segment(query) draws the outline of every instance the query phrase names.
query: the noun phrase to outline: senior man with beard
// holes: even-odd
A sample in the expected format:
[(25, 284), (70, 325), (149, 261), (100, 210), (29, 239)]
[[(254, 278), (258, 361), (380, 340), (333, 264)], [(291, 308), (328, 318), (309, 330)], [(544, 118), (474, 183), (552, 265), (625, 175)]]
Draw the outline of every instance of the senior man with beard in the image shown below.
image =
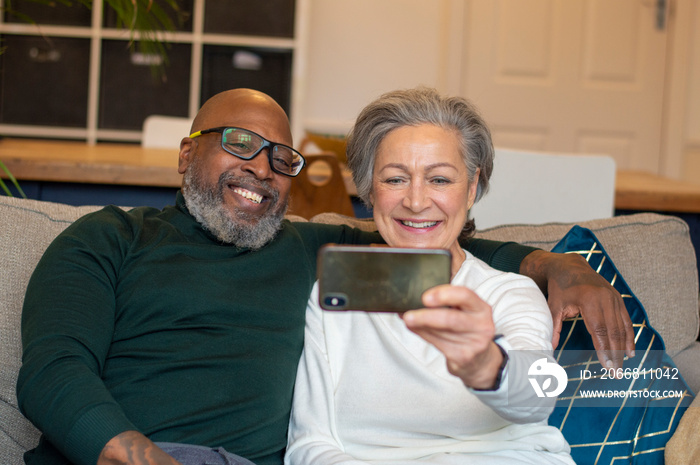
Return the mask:
[[(178, 170), (185, 175), (174, 206), (162, 209), (138, 208), (128, 211), (110, 206), (79, 219), (56, 238), (44, 254), (29, 283), (23, 313), (23, 364), (17, 385), (20, 410), (43, 432), (39, 446), (24, 456), (27, 464), (250, 464), (243, 456), (259, 464), (282, 464), (296, 370), (303, 344), (305, 306), (315, 279), (315, 255), (323, 243), (366, 243), (380, 240), (378, 235), (342, 227), (284, 221), (292, 179), (303, 166), (303, 157), (294, 150), (288, 120), (280, 106), (264, 93), (239, 88), (216, 95), (204, 104), (193, 123), (192, 134), (181, 141)], [(632, 332), (621, 319), (619, 295), (585, 265), (575, 259), (519, 246), (474, 241), (469, 250), (495, 266), (502, 262), (525, 271), (549, 291), (555, 314), (582, 310), (584, 317), (617, 336), (604, 341), (605, 348), (626, 348)], [(611, 313), (618, 322), (605, 323)]]

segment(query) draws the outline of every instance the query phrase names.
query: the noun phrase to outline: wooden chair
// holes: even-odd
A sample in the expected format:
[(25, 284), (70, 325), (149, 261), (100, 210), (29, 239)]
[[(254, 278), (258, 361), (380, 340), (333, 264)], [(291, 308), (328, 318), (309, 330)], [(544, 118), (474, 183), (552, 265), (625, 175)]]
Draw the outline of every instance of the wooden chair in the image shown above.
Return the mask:
[(321, 133), (307, 130), (304, 137), (298, 149), (304, 154), (308, 152), (314, 153), (317, 152), (330, 152), (335, 154), (338, 160), (342, 163), (346, 163), (346, 139), (345, 135), (329, 134)]
[(352, 203), (346, 189), (337, 157), (332, 153), (305, 154), (307, 165), (298, 176), (292, 179), (289, 213), (309, 219), (317, 214), (327, 212), (334, 212), (353, 217), (355, 217)]
[(575, 222), (612, 217), (614, 210), (615, 184), (616, 169), (614, 160), (611, 156), (597, 155), (530, 152), (497, 148), (490, 188), (484, 197), (473, 206), (470, 215), (475, 220), (478, 230), (505, 224), (523, 223), (528, 224), (538, 224), (552, 222)]
[(189, 133), (192, 122), (190, 118), (159, 115), (150, 115), (144, 121), (142, 131), (142, 146), (148, 148), (179, 148), (182, 138), (187, 137)]

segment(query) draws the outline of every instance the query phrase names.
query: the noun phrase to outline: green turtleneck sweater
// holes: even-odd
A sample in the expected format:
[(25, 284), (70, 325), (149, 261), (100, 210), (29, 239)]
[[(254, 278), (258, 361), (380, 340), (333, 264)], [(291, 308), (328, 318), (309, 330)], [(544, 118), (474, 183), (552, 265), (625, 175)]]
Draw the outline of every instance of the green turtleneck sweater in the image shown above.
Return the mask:
[[(102, 448), (111, 438), (127, 430), (138, 430), (153, 440), (221, 447), (261, 465), (282, 463), (295, 376), (303, 342), (305, 307), (315, 278), (316, 252), (325, 243), (363, 243), (380, 241), (379, 235), (343, 227), (285, 221), (282, 229), (272, 242), (256, 252), (220, 243), (189, 214), (179, 193), (176, 206), (163, 209), (137, 208), (127, 212), (111, 206), (79, 219), (58, 236), (46, 251), (31, 278), (26, 295), (22, 317), (23, 363), (17, 384), (20, 409), (44, 433), (40, 445), (24, 457), (28, 464), (95, 464)], [(531, 248), (473, 240), (469, 250), (491, 264), (514, 272)]]

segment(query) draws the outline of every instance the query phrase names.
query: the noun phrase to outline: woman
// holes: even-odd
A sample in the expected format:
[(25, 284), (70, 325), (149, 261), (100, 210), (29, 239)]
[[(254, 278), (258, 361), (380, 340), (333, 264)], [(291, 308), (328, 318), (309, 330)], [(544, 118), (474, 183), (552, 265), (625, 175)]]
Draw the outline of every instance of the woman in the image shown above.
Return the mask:
[(462, 98), (443, 98), (433, 90), (423, 88), (386, 94), (363, 110), (348, 138), (348, 163), (361, 198), (372, 208), (377, 228), (390, 247), (443, 248), (452, 252), (452, 284), (433, 288), (422, 296), (426, 308), (403, 313), (323, 312), (318, 306), (318, 288), (314, 289), (307, 312), (305, 349), (297, 375), (286, 464), (392, 464), (415, 463), (446, 464), (572, 464), (568, 445), (559, 431), (546, 423), (556, 398), (537, 396), (528, 380), (528, 370), (533, 363), (551, 355), (552, 319), (543, 295), (529, 278), (495, 271), (460, 247), (457, 239), (474, 232), (474, 222), (468, 219), (469, 208), (487, 189), (493, 161), (493, 149), (488, 128), (473, 107)]

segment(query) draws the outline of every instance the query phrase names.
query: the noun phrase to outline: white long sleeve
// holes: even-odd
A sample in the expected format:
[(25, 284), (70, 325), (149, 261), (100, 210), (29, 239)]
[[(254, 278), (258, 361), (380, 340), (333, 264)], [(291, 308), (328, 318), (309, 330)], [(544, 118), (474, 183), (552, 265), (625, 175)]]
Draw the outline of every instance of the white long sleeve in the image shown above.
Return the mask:
[(307, 312), (305, 348), (299, 367), (292, 410), (286, 463), (290, 465), (327, 464), (337, 465), (425, 463), (450, 465), (462, 464), (468, 459), (470, 464), (532, 463), (572, 464), (568, 445), (559, 431), (547, 425), (546, 419), (554, 404), (554, 398), (538, 398), (527, 380), (527, 370), (532, 362), (551, 353), (552, 320), (545, 299), (532, 281), (527, 278), (494, 270), (467, 253), (467, 258), (452, 283), (469, 287), (492, 306), (496, 330), (506, 338), (500, 344), (510, 354), (504, 379), (498, 391), (476, 391), (466, 388), (459, 379), (447, 372), (444, 354), (407, 329), (397, 314), (322, 311), (318, 305), (318, 288), (314, 288)]

